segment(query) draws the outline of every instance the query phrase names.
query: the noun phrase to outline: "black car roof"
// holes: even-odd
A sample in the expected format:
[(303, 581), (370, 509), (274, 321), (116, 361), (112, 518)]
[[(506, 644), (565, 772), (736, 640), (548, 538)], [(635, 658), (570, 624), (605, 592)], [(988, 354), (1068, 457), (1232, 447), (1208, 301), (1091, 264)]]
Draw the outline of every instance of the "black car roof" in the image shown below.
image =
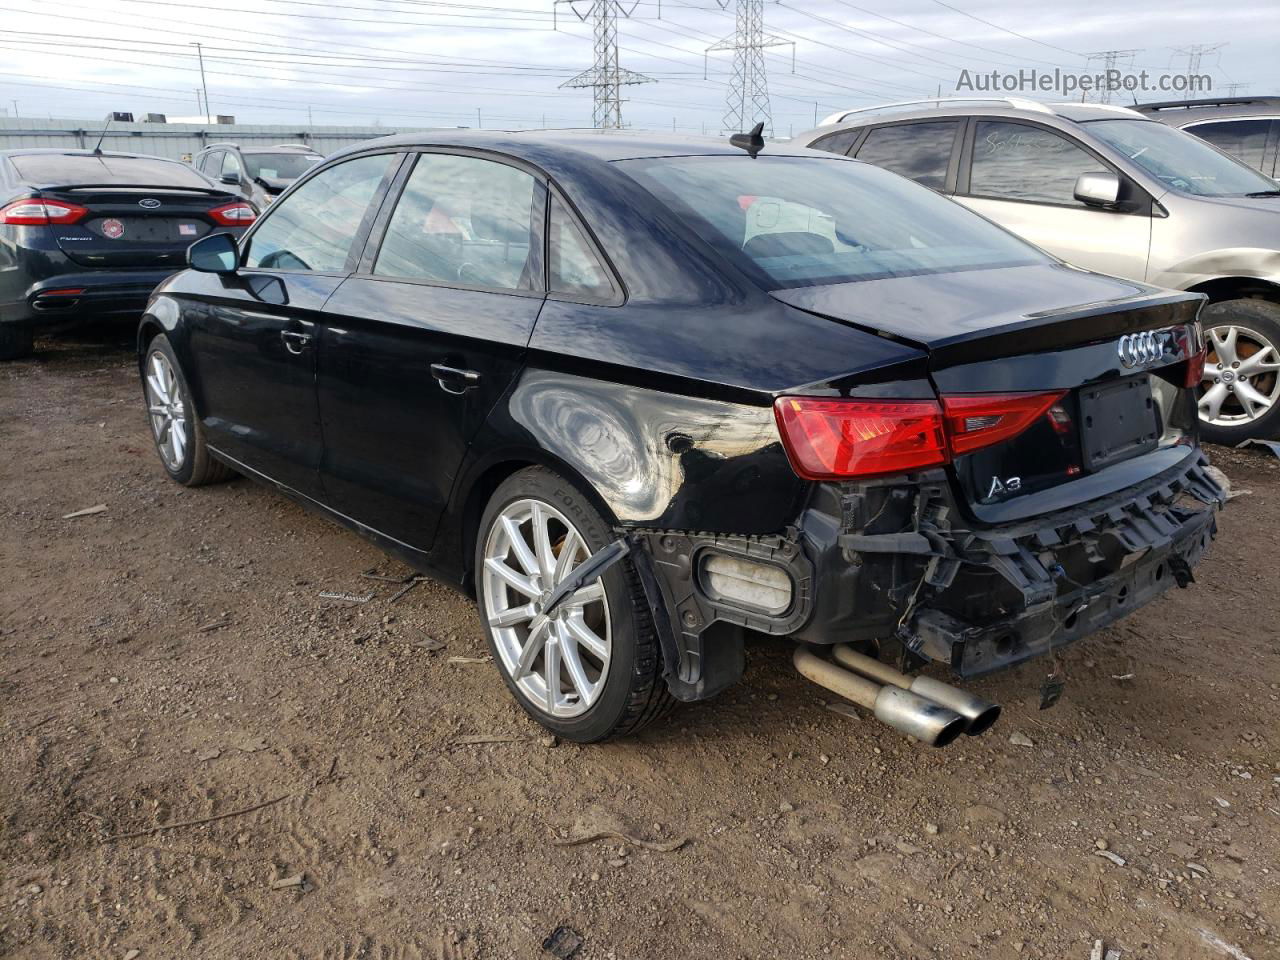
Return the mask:
[[(535, 164), (549, 154), (571, 152), (608, 162), (622, 160), (669, 156), (724, 155), (746, 156), (744, 151), (730, 145), (727, 139), (659, 134), (650, 132), (583, 129), (579, 130), (494, 131), (472, 130), (440, 130), (390, 136), (353, 145), (331, 156), (340, 156), (386, 146), (451, 146), (497, 151)], [(767, 144), (761, 155), (810, 155), (830, 157), (830, 154), (783, 142)]]
[(105, 151), (99, 154), (88, 150), (73, 151), (52, 148), (38, 149), (0, 150), (0, 155), (8, 159), (22, 181), (34, 186), (89, 184), (100, 186), (114, 185), (127, 186), (141, 183), (151, 187), (171, 186), (208, 188), (208, 182), (190, 167), (180, 161), (146, 155)]

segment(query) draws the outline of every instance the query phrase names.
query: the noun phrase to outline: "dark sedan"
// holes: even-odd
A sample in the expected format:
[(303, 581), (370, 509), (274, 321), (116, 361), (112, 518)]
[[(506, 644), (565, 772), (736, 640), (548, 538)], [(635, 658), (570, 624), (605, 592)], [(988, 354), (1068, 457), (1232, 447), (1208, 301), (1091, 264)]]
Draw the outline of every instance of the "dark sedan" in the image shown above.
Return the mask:
[(0, 151), (0, 361), (30, 354), (35, 329), (102, 317), (138, 315), (157, 284), (185, 265), (185, 252), (189, 244), (215, 230), (239, 234), (256, 216), (253, 208), (234, 195), (216, 187), (183, 163), (154, 157), (110, 152), (35, 149)]
[(1222, 499), (1199, 448), (1193, 387), (1200, 382), (1205, 349), (1195, 314), (1203, 300), (1065, 266), (936, 193), (861, 162), (793, 147), (581, 133), (545, 135), (478, 133), (386, 138), (333, 155), (286, 192), (238, 244), (215, 234), (191, 247), (191, 269), (160, 286), (140, 326), (139, 355), (151, 424), (164, 467), (177, 482), (195, 486), (241, 473), (270, 484), (434, 576), (474, 593), (498, 669), (521, 706), (555, 733), (583, 742), (636, 731), (676, 701), (709, 698), (743, 676), (745, 633), (794, 637), (799, 670), (910, 734), (936, 744), (989, 727), (999, 708), (916, 670), (933, 661), (963, 678), (1006, 667), (1091, 633), (1189, 579), (1215, 531), (1213, 508)]

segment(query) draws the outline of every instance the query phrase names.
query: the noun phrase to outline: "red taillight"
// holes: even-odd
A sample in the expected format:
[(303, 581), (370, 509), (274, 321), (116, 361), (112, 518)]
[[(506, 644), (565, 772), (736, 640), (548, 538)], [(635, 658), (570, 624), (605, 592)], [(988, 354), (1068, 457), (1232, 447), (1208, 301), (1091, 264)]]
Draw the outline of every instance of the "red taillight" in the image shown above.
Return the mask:
[(1039, 418), (1046, 415), (1056, 430), (1071, 423), (1068, 413), (1058, 405), (1066, 391), (1048, 393), (951, 396), (940, 400), (833, 400), (805, 397), (782, 397), (775, 402), (775, 414), (785, 449), (798, 476), (820, 481), (908, 471), (945, 464), (955, 457), (1010, 439), (1026, 430)]
[(248, 203), (237, 202), (217, 207), (209, 211), (209, 215), (216, 223), (226, 226), (245, 226), (253, 222), (258, 215)]
[(947, 463), (948, 457), (942, 412), (936, 400), (830, 400), (801, 397), (782, 397), (775, 402), (775, 414), (785, 448), (796, 473), (809, 480), (827, 480), (908, 471)]
[(944, 397), (942, 401), (952, 454), (957, 456), (1004, 441), (1020, 434), (1036, 420), (1052, 410), (1065, 394), (1065, 390), (1048, 393), (1016, 394), (994, 394)]
[(59, 296), (76, 296), (84, 293), (84, 288), (61, 288), (57, 289), (45, 290), (39, 293), (40, 297)]
[(11, 225), (29, 225), (72, 224), (89, 212), (86, 208), (68, 202), (37, 198), (24, 198), (12, 202), (0, 208), (0, 224)]

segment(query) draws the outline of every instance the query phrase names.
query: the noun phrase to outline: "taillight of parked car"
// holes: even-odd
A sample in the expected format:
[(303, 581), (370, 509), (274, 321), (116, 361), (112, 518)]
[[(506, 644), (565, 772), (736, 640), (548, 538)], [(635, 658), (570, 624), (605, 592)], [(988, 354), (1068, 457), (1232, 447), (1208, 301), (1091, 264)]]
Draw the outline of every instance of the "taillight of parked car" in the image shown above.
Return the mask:
[(209, 211), (210, 216), (217, 224), (225, 226), (247, 226), (255, 221), (257, 214), (253, 207), (243, 202), (236, 202), (217, 207)]
[(1208, 346), (1199, 323), (1182, 328), (1174, 334), (1187, 358), (1183, 387), (1188, 388), (1200, 387), (1203, 379), (1208, 350)]
[(68, 202), (37, 198), (24, 198), (12, 202), (0, 208), (0, 224), (11, 225), (32, 226), (56, 224), (73, 224), (89, 212), (86, 208)]
[(1069, 418), (1060, 404), (1066, 392), (948, 396), (940, 400), (838, 400), (785, 396), (775, 402), (775, 415), (787, 454), (798, 475), (818, 482), (915, 470), (947, 463), (953, 458), (1014, 438), (1046, 415), (1057, 429), (1063, 417)]
[(1065, 390), (1050, 393), (973, 395), (944, 397), (942, 401), (952, 455), (960, 455), (1010, 439), (1020, 434), (1038, 419), (1051, 411), (1065, 395)]
[(833, 400), (799, 397), (782, 397), (775, 402), (775, 416), (793, 469), (803, 478), (820, 481), (908, 471), (947, 463), (948, 455), (942, 410), (935, 400)]

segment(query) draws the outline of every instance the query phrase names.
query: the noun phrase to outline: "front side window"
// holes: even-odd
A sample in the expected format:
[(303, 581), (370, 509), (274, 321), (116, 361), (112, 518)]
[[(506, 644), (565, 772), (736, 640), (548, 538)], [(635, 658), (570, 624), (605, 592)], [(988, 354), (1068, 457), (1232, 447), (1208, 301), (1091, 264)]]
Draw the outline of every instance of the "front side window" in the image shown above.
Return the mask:
[(1259, 171), (1263, 171), (1267, 140), (1272, 121), (1267, 119), (1235, 120), (1197, 124), (1184, 129)]
[(734, 155), (622, 161), (618, 163), (722, 254), (767, 289), (795, 287), (1050, 262), (1046, 256), (1029, 245), (950, 200), (881, 169), (837, 158), (770, 156), (766, 153), (754, 160)]
[(550, 210), (548, 246), (549, 266), (549, 288), (551, 292), (593, 299), (611, 299), (617, 295), (610, 276), (575, 222), (558, 198), (552, 197)]
[(229, 151), (223, 154), (221, 167), (220, 176), (224, 178), (231, 176), (239, 177), (240, 171), (240, 166), (235, 154)]
[(857, 153), (857, 158), (892, 171), (933, 189), (944, 189), (955, 137), (960, 125), (957, 121), (931, 121), (877, 128), (871, 131)]
[(1145, 172), (1173, 190), (1197, 196), (1246, 196), (1252, 194), (1274, 194), (1277, 189), (1276, 183), (1255, 170), (1209, 147), (1197, 137), (1155, 121), (1118, 119), (1088, 122), (1085, 126), (1091, 134), (1121, 153)]
[(1084, 206), (1073, 197), (1076, 181), (1082, 174), (1111, 172), (1109, 168), (1071, 140), (1047, 129), (1026, 124), (1001, 121), (981, 121), (976, 124), (971, 171), (970, 193), (974, 196), (1055, 204)]
[(536, 179), (528, 173), (499, 162), (474, 157), (443, 154), (422, 154), (418, 159), (387, 228), (373, 271), (376, 275), (505, 290), (534, 289), (541, 259), (530, 254)]
[(343, 270), (362, 221), (395, 155), (382, 154), (353, 159), (335, 165), (319, 173), (284, 199), (272, 205), (250, 240), (245, 266), (257, 268), (322, 272), (337, 272)]

